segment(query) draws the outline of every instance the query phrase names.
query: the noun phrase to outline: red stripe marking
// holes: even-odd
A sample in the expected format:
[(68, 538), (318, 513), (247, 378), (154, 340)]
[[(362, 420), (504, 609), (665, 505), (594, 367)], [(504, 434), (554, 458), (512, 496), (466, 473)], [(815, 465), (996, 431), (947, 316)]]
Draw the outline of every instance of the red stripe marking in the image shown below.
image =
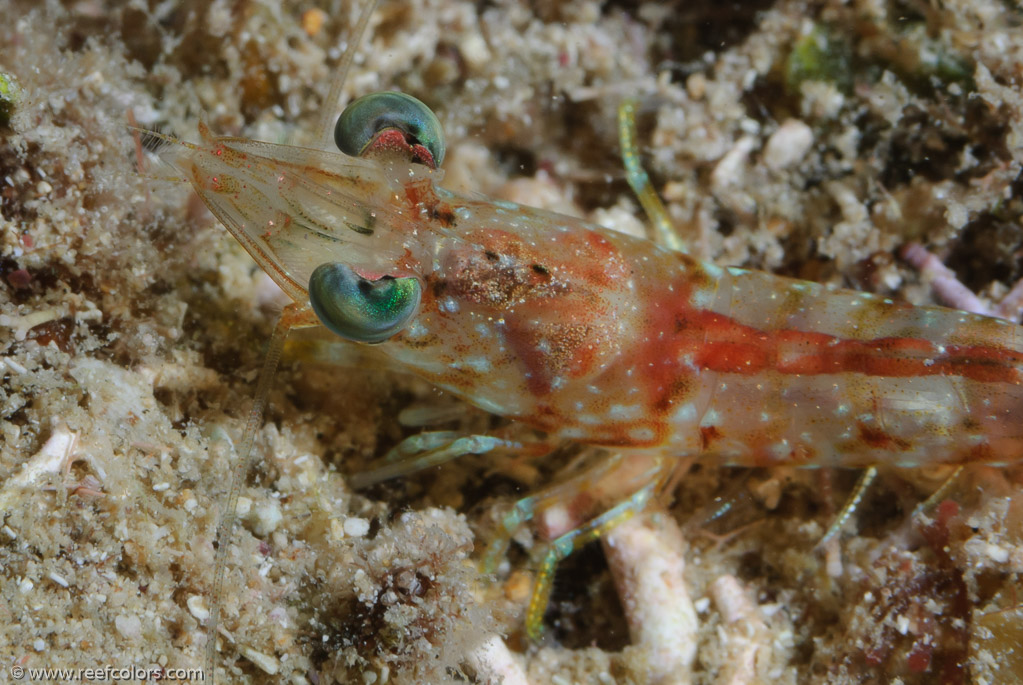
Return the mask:
[[(889, 337), (866, 340), (845, 339), (817, 332), (792, 330), (765, 331), (739, 323), (732, 318), (711, 311), (690, 309), (692, 287), (679, 278), (672, 290), (652, 299), (656, 303), (647, 310), (648, 340), (637, 349), (636, 356), (655, 409), (664, 411), (673, 404), (679, 379), (691, 376), (695, 370), (685, 365), (683, 359), (699, 370), (748, 375), (771, 371), (784, 374), (813, 375), (849, 372), (886, 377), (957, 376), (980, 382), (1022, 383), (1023, 353), (1001, 347), (982, 345), (947, 345), (941, 353), (938, 345), (925, 339), (905, 337)], [(663, 306), (665, 302), (681, 303), (681, 307)]]
[(871, 376), (902, 377), (944, 375), (962, 377), (982, 382), (1020, 383), (1019, 365), (1023, 365), (1023, 354), (1004, 348), (980, 345), (964, 346), (946, 346), (943, 354), (931, 341), (916, 338), (894, 337), (859, 340), (844, 339), (814, 332), (792, 331), (761, 331), (714, 313), (701, 311), (686, 315), (679, 338), (689, 340), (693, 348), (695, 362), (701, 368), (718, 372), (752, 374), (767, 370), (788, 374), (810, 375), (847, 372), (857, 372)]

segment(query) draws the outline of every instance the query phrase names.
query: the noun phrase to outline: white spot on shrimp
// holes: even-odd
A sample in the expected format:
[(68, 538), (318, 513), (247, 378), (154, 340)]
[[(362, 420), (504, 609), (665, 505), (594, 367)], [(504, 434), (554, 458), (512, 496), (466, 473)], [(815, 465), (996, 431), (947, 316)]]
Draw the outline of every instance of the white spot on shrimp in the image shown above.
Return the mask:
[(691, 403), (684, 403), (677, 408), (673, 413), (671, 417), (672, 422), (680, 424), (685, 423), (687, 424), (693, 422), (697, 418), (695, 406)]
[(419, 321), (415, 321), (405, 329), (405, 337), (413, 339), (423, 337), (429, 332)]
[(490, 327), (483, 323), (476, 324), (475, 330), (479, 336), (485, 338), (489, 338), (492, 334)]
[(648, 427), (637, 427), (629, 430), (629, 437), (638, 442), (647, 442), (652, 441), (655, 437), (654, 431)]
[(642, 407), (638, 405), (627, 405), (615, 404), (610, 407), (607, 414), (609, 418), (620, 420), (632, 419), (640, 417), (643, 411)]
[(709, 308), (713, 303), (715, 290), (711, 288), (695, 288), (692, 292), (690, 297), (691, 303), (694, 307), (701, 308)]
[(459, 311), (459, 305), (457, 301), (452, 297), (447, 297), (441, 302), (440, 307), (443, 311), (446, 311), (450, 313), (455, 313)]
[(487, 373), (491, 372), (493, 368), (491, 362), (486, 357), (473, 357), (475, 358), (470, 358), (465, 361), (465, 365), (474, 370), (480, 373)]

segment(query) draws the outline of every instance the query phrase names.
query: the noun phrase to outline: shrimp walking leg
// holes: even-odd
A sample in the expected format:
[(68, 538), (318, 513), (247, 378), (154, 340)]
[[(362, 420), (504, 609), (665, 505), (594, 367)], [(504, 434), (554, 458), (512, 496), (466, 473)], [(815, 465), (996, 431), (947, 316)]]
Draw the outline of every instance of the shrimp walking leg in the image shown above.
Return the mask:
[(597, 490), (601, 480), (618, 466), (624, 457), (620, 452), (606, 458), (577, 476), (522, 498), (515, 502), (500, 521), (499, 530), (488, 545), (481, 558), (480, 566), (483, 573), (492, 574), (503, 557), (512, 537), (521, 527), (541, 514), (562, 507), (580, 493), (592, 493)]
[(544, 546), (526, 616), (525, 631), (530, 638), (536, 640), (541, 637), (543, 630), (543, 617), (549, 601), (555, 571), (558, 563), (576, 551), (643, 511), (656, 496), (672, 472), (674, 464), (664, 460), (658, 460), (649, 474), (650, 481), (626, 499), (589, 521), (559, 536)]
[(946, 497), (951, 491), (958, 481), (966, 466), (958, 465), (952, 472), (931, 495), (914, 509), (912, 516), (914, 518), (929, 510)]
[(501, 448), (516, 450), (524, 448), (523, 443), (486, 435), (464, 435), (450, 431), (433, 431), (417, 434), (405, 439), (367, 470), (353, 475), (350, 480), (352, 487), (357, 489), (442, 464), (467, 454), (482, 454)]
[(258, 379), (253, 403), (246, 420), (241, 447), (231, 471), (226, 502), (217, 531), (218, 546), (216, 551), (213, 587), (210, 595), (213, 599), (208, 625), (208, 638), (205, 663), (207, 673), (214, 677), (217, 630), (228, 549), (231, 545), (237, 518), (236, 509), (242, 485), (251, 467), (253, 447), (266, 405), (267, 397), (289, 332), (297, 328), (319, 325), (318, 321), (309, 307), (297, 304), (291, 304), (285, 307), (275, 326)]
[(867, 491), (877, 475), (877, 467), (871, 466), (864, 470), (857, 481), (852, 493), (846, 500), (841, 509), (818, 544), (821, 549), (837, 536), (846, 522), (852, 517)]
[(652, 184), (648, 174), (642, 166), (638, 149), (637, 135), (635, 119), (637, 102), (634, 98), (628, 98), (621, 103), (618, 110), (618, 122), (619, 140), (627, 181), (654, 226), (655, 241), (674, 250), (681, 252), (687, 252), (685, 243), (678, 235), (673, 226), (667, 211)]
[[(538, 639), (542, 633), (542, 620), (546, 609), (557, 564), (575, 551), (641, 511), (661, 491), (680, 462), (648, 454), (615, 453), (567, 481), (530, 496), (520, 499), (504, 517), (499, 531), (483, 555), (481, 566), (484, 573), (492, 573), (498, 562), (503, 556), (513, 534), (528, 521), (535, 520), (537, 528), (551, 540), (539, 548), (536, 580), (527, 610), (526, 633), (532, 639)], [(618, 503), (583, 523), (578, 524), (595, 509), (612, 500)]]

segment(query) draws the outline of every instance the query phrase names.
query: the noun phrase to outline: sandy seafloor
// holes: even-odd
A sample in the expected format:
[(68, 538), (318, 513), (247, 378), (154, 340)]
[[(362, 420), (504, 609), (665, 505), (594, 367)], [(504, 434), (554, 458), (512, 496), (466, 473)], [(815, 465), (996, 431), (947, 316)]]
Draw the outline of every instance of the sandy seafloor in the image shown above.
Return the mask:
[[(202, 667), (216, 520), (259, 363), (282, 297), (184, 185), (154, 178), (172, 172), (156, 165), (139, 174), (130, 122), (196, 141), (199, 114), (220, 134), (298, 143), (311, 128), (358, 7), (342, 2), (223, 1), (0, 2), (0, 71), (16, 75), (24, 93), (0, 139), (0, 682), (11, 680), (12, 667)], [(642, 216), (624, 181), (614, 122), (616, 105), (626, 94), (640, 97), (643, 155), (676, 224), (702, 258), (933, 303), (927, 279), (897, 257), (901, 245), (920, 241), (984, 298), (996, 301), (1023, 275), (1020, 166), (1023, 161), (1023, 12), (1001, 0), (800, 2), (480, 2), (383, 0), (345, 90), (350, 96), (396, 86), (434, 106), (449, 138), (448, 181), (452, 186), (572, 213), (624, 230), (642, 230)], [(486, 632), (501, 632), (531, 683), (646, 683), (648, 665), (634, 648), (599, 544), (578, 553), (558, 576), (544, 644), (530, 644), (521, 631), (529, 569), (522, 536), (495, 578), (478, 575), (471, 550), (486, 542), (491, 512), (544, 481), (550, 470), (481, 455), (355, 494), (344, 477), (416, 430), (398, 422), (404, 408), (454, 402), (414, 379), (366, 369), (338, 368), (293, 353), (286, 357), (257, 446), (259, 462), (242, 492), (243, 520), (230, 555), (219, 640), (219, 682), (476, 682), (466, 656)], [(977, 468), (964, 476), (920, 524), (908, 515), (948, 474), (938, 468), (884, 472), (828, 554), (814, 548), (855, 481), (855, 472), (724, 469), (702, 463), (680, 484), (671, 510), (684, 525), (685, 586), (698, 614), (696, 661), (675, 682), (1023, 683), (1023, 613), (1017, 591), (1023, 563), (1023, 505), (1018, 468)], [(725, 576), (746, 594), (745, 615), (725, 621), (710, 588)], [(455, 424), (478, 431), (496, 423), (477, 411), (455, 411)], [(715, 496), (740, 503), (729, 517), (704, 524)], [(753, 661), (737, 669), (736, 646)]]

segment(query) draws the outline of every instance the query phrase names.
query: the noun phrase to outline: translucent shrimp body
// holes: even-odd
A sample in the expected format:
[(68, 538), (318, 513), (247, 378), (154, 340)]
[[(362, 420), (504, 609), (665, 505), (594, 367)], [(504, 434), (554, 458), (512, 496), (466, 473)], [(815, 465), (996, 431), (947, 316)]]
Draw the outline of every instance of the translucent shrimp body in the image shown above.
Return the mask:
[(1023, 339), (1020, 328), (1004, 321), (937, 307), (913, 307), (880, 297), (734, 268), (721, 268), (647, 242), (562, 215), (488, 199), (464, 197), (438, 187), (443, 174), (420, 165), (355, 158), (339, 153), (210, 136), (204, 129), (202, 146), (177, 147), (171, 161), (187, 176), (211, 210), (296, 303), (306, 303), (309, 274), (321, 263), (340, 262), (364, 278), (415, 277), (422, 283), (421, 307), (404, 330), (371, 350), (375, 353), (488, 411), (528, 423), (556, 437), (600, 445), (651, 449), (672, 456), (706, 456), (736, 465), (852, 466), (1015, 461), (1023, 459)]

